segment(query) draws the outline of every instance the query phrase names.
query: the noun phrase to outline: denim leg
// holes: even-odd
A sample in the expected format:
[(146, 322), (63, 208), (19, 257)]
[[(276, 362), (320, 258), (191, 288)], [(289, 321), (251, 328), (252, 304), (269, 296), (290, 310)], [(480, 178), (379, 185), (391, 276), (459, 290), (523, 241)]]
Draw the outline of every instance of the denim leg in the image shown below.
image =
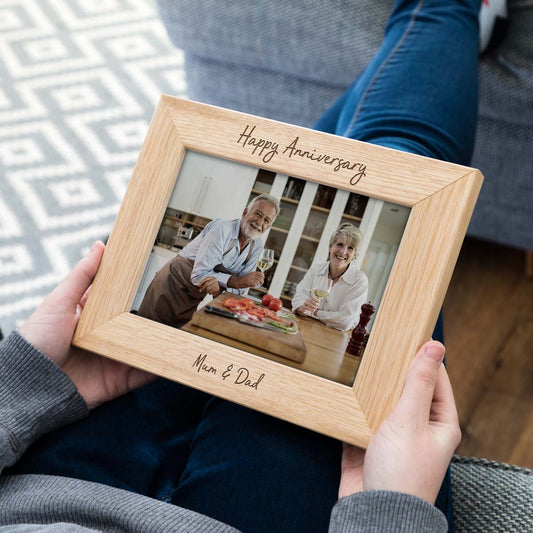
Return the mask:
[(66, 476), (105, 484), (168, 501), (186, 465), (190, 443), (203, 413), (205, 405), (212, 396), (160, 378), (153, 383), (94, 409), (87, 418), (48, 434), (32, 445), (15, 465), (5, 472), (12, 474), (42, 474)]
[(477, 119), (478, 73), (478, 15), (480, 0), (449, 0), (445, 2), (436, 0), (398, 0), (395, 5), (386, 29), (384, 42), (374, 58), (358, 79), (317, 123), (315, 128), (359, 140), (461, 164), (469, 164), (473, 149)]
[(215, 399), (209, 402), (192, 444), (188, 463), (179, 485), (171, 500), (175, 504), (205, 514), (248, 533), (319, 532), (327, 531), (331, 510), (336, 501), (339, 484), (342, 447), (339, 441), (223, 400)]

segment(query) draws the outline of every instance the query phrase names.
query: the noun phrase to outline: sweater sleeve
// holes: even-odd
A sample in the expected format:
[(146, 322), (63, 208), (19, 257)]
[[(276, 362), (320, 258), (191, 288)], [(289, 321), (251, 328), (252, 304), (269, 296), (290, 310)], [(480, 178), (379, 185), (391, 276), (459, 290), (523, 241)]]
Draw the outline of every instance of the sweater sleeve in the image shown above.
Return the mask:
[(30, 444), (46, 433), (84, 417), (88, 414), (87, 405), (70, 379), (53, 361), (26, 341), (18, 332), (14, 330), (0, 345), (0, 473), (5, 467), (14, 465)]
[(333, 508), (330, 522), (329, 533), (411, 533), (415, 531), (419, 533), (446, 533), (448, 529), (447, 519), (437, 508), (425, 501), (415, 496), (398, 492), (380, 491), (365, 491), (340, 499)]

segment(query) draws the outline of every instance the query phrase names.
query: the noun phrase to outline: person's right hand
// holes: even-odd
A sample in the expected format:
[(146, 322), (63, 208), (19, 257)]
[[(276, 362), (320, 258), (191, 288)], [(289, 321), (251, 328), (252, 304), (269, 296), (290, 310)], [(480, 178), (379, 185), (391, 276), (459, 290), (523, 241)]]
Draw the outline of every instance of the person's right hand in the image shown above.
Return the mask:
[(213, 276), (208, 276), (200, 281), (198, 285), (199, 290), (208, 294), (212, 295), (213, 297), (217, 297), (221, 292), (221, 290), (217, 279)]
[(444, 354), (444, 345), (431, 340), (419, 350), (409, 368), (403, 393), (397, 405), (373, 437), (366, 452), (350, 445), (345, 445), (343, 452), (339, 498), (364, 490), (382, 490), (403, 492), (417, 496), (433, 504), (436, 498), (452, 456), (461, 439), (461, 434), (452, 389), (442, 361)]
[(296, 310), (299, 314), (306, 315), (314, 315), (318, 309), (321, 302), (317, 298), (310, 297)]
[(259, 271), (255, 271), (242, 276), (232, 276), (228, 283), (228, 287), (241, 289), (245, 288), (258, 287), (262, 285), (264, 281), (264, 274)]

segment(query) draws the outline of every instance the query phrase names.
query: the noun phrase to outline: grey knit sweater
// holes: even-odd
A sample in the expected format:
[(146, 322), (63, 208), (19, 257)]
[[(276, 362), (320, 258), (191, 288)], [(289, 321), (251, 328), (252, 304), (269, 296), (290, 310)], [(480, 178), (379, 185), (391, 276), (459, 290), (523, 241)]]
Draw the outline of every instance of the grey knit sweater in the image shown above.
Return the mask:
[[(234, 528), (195, 512), (129, 492), (99, 484), (69, 478), (38, 475), (21, 475), (0, 477), (0, 532), (67, 532), (80, 533), (86, 531), (127, 532), (236, 532)], [(0, 471), (15, 463), (29, 445), (43, 434), (88, 415), (87, 407), (74, 385), (56, 364), (24, 340), (17, 332), (13, 332), (0, 346)], [(427, 503), (413, 496), (399, 493), (377, 491), (361, 493), (339, 500), (332, 512), (329, 532), (447, 532), (447, 523), (442, 513)]]

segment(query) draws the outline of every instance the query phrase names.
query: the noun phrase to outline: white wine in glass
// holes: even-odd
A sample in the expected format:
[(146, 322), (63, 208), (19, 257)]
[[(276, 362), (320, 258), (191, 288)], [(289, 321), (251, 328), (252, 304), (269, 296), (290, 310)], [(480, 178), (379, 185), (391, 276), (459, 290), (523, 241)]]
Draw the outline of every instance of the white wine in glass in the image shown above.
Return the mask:
[(319, 300), (325, 299), (329, 295), (333, 282), (334, 281), (330, 279), (322, 280), (312, 289), (313, 296)]
[[(313, 297), (320, 301), (324, 299), (328, 296), (330, 291), (333, 284), (333, 280), (329, 279), (319, 279), (315, 284), (311, 292)], [(307, 311), (305, 313), (310, 316), (313, 314)]]
[(267, 270), (273, 266), (274, 258), (274, 250), (270, 249), (263, 249), (260, 257), (256, 262), (258, 269), (263, 273)]
[(319, 288), (316, 288), (312, 290), (313, 296), (319, 300), (326, 298), (329, 294), (329, 292), (330, 291)]

